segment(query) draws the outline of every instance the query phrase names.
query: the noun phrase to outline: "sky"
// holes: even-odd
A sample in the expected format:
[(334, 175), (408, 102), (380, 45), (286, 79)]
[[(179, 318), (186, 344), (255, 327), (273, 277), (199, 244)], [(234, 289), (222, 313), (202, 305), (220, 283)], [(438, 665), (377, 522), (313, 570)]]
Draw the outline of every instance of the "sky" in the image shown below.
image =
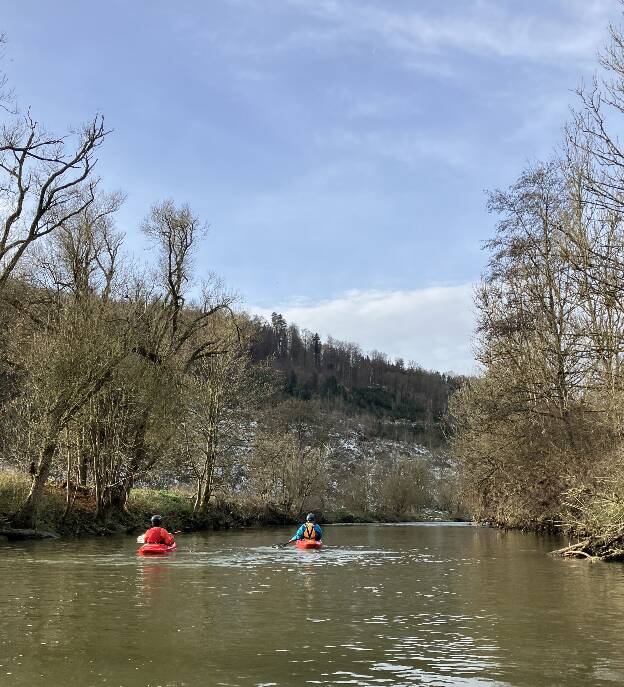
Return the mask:
[(9, 38), (2, 63), (19, 103), (54, 132), (68, 131), (101, 112), (112, 132), (100, 152), (98, 166), (104, 189), (122, 189), (128, 197), (117, 219), (129, 249), (143, 261), (150, 257), (138, 228), (153, 203), (166, 198), (187, 203), (210, 227), (197, 259), (198, 273), (216, 272), (240, 296), (241, 307), (263, 315), (277, 310), (300, 326), (433, 369), (469, 373), (477, 371), (472, 354), (472, 292), (487, 259), (481, 245), (494, 231), (495, 219), (485, 211), (486, 190), (509, 185), (527, 163), (550, 156), (576, 98), (574, 89), (592, 78), (609, 21), (621, 22), (618, 0), (180, 0), (112, 0), (108, 2), (6, 0), (0, 14), (0, 30)]

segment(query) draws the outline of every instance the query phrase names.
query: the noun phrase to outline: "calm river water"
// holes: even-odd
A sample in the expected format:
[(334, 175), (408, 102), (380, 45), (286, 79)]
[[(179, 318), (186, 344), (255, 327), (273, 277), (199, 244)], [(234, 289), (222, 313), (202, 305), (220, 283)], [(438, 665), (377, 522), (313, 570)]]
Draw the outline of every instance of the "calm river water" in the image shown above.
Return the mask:
[(215, 686), (381, 685), (484, 686), (620, 685), (624, 683), (624, 566), (559, 560), (546, 555), (558, 542), (534, 536), (463, 525), (367, 525), (326, 527), (327, 548), (320, 552), (275, 549), (270, 546), (289, 537), (287, 530), (238, 531), (178, 536), (180, 550), (166, 559), (139, 558), (131, 537), (0, 545), (0, 686), (210, 687)]

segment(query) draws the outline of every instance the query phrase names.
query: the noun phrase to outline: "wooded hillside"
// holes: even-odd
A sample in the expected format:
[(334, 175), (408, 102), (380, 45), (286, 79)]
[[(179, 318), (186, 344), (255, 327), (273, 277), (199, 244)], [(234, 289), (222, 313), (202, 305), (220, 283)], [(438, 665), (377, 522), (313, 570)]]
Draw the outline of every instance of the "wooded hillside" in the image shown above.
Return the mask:
[(274, 312), (270, 323), (257, 318), (253, 320), (255, 330), (251, 346), (251, 358), (256, 361), (270, 360), (272, 365), (285, 375), (285, 394), (305, 400), (318, 399), (324, 408), (344, 412), (351, 415), (368, 414), (380, 420), (403, 420), (410, 424), (415, 434), (427, 435), (429, 440), (435, 435), (440, 436), (440, 427), (447, 411), (449, 394), (461, 385), (463, 378), (423, 369), (413, 362), (406, 364), (402, 359), (392, 360), (382, 352), (363, 353), (357, 344), (337, 340), (330, 337), (324, 343), (317, 333), (299, 329), (295, 323), (288, 324), (280, 314)]
[[(24, 527), (38, 524), (49, 489), (63, 496), (60, 524), (71, 522), (78, 508), (90, 510), (98, 522), (123, 519), (136, 486), (181, 489), (196, 519), (206, 519), (217, 501), (255, 504), (256, 510), (293, 518), (309, 507), (340, 510), (347, 504), (358, 513), (403, 517), (434, 503), (440, 471), (429, 465), (418, 441), (433, 449), (442, 442), (441, 424), (449, 392), (459, 381), (390, 359), (380, 353), (363, 354), (356, 345), (321, 338), (285, 322), (277, 313), (269, 324), (239, 311), (229, 290), (209, 273), (195, 270), (196, 248), (206, 237), (206, 226), (188, 206), (169, 199), (156, 202), (135, 231), (142, 231), (154, 262), (140, 267), (125, 250), (124, 235), (114, 223), (124, 192), (107, 193), (95, 173), (98, 150), (109, 135), (100, 116), (66, 135), (54, 135), (12, 101), (8, 90), (0, 95), (0, 364), (0, 468), (19, 489), (0, 494), (0, 516)], [(385, 436), (395, 443), (373, 442)]]

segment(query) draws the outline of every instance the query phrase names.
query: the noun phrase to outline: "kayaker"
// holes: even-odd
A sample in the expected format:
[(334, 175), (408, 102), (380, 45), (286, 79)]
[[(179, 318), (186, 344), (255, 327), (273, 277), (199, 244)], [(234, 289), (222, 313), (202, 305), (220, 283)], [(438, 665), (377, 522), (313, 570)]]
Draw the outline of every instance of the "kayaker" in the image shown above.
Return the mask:
[(321, 541), (323, 535), (321, 527), (316, 522), (316, 518), (314, 513), (309, 513), (306, 517), (306, 522), (300, 526), (295, 535), (290, 539), (288, 543), (299, 540), (306, 540)]
[(142, 535), (142, 543), (149, 544), (164, 544), (171, 547), (175, 542), (174, 538), (166, 529), (162, 527), (162, 517), (159, 515), (154, 515), (151, 519), (151, 523), (152, 527), (148, 529), (144, 535)]

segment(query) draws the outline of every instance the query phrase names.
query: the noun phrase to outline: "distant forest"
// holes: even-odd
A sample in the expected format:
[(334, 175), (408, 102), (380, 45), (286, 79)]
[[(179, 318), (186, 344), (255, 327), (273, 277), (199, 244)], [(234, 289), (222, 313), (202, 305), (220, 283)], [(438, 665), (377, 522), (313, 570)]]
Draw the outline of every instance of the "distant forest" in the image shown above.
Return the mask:
[(329, 338), (323, 343), (319, 334), (299, 329), (296, 324), (288, 324), (282, 315), (274, 312), (270, 323), (260, 317), (253, 320), (255, 333), (251, 345), (251, 357), (254, 362), (269, 361), (284, 374), (284, 394), (304, 400), (319, 400), (325, 409), (340, 410), (351, 415), (368, 414), (381, 421), (393, 420), (408, 423), (416, 435), (438, 429), (447, 411), (449, 395), (462, 384), (464, 378), (427, 370), (401, 359), (392, 360), (382, 352), (363, 353), (358, 345)]

